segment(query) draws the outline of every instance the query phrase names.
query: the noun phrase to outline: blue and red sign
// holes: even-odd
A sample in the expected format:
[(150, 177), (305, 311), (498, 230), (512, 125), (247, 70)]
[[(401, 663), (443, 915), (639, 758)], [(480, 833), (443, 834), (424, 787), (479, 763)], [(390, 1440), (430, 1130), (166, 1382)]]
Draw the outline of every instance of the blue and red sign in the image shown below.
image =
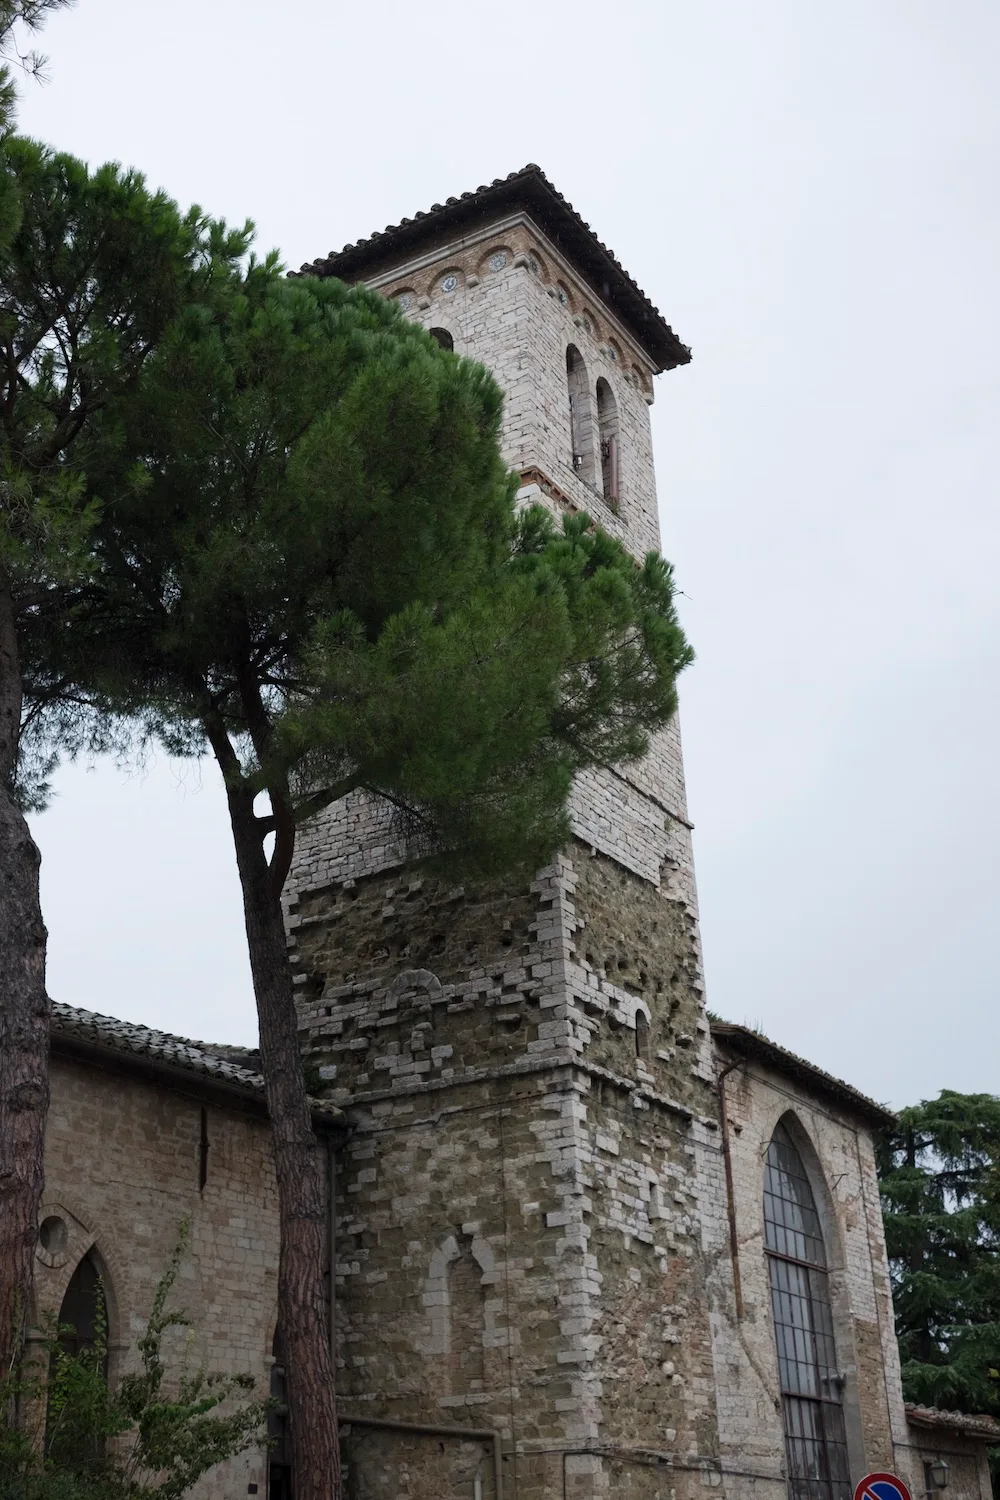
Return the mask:
[(854, 1492), (854, 1500), (911, 1500), (910, 1493), (905, 1483), (892, 1473), (876, 1472), (867, 1475), (857, 1485)]

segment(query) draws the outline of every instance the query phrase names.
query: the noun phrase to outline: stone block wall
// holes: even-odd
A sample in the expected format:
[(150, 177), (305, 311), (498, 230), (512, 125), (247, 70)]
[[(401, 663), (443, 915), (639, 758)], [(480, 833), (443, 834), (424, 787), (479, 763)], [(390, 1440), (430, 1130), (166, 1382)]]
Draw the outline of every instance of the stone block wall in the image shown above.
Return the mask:
[[(719, 1133), (699, 1139), (702, 1221), (707, 1256), (713, 1268), (708, 1284), (714, 1339), (720, 1447), (728, 1465), (748, 1471), (729, 1485), (730, 1494), (785, 1494), (784, 1447), (775, 1339), (763, 1237), (764, 1158), (776, 1125), (782, 1120), (792, 1134), (808, 1173), (824, 1231), (838, 1360), (846, 1378), (843, 1401), (852, 1475), (893, 1468), (899, 1462), (907, 1474), (906, 1433), (884, 1239), (871, 1135), (864, 1123), (791, 1077), (742, 1060), (724, 1083), (729, 1125), (744, 1316), (737, 1319)], [(720, 1068), (737, 1060), (723, 1051)]]
[[(311, 1082), (348, 1108), (355, 1125), (341, 1172), (337, 1266), (338, 1354), (345, 1407), (399, 1420), (493, 1428), (503, 1433), (507, 1492), (522, 1497), (674, 1497), (717, 1479), (715, 1401), (704, 1253), (695, 1200), (693, 1132), (712, 1132), (712, 1049), (704, 1016), (692, 858), (677, 724), (657, 735), (643, 764), (582, 775), (572, 794), (573, 847), (532, 883), (460, 888), (406, 868), (406, 847), (386, 809), (361, 796), (348, 798), (303, 830), (287, 893), (288, 930), (297, 973), (301, 1034)], [(518, 213), (405, 263), (372, 264), (365, 279), (427, 328), (447, 331), (457, 351), (490, 367), (505, 392), (504, 457), (523, 475), (519, 501), (590, 514), (640, 557), (659, 542), (649, 418), (653, 370), (645, 354), (530, 218)], [(492, 1494), (485, 1449), (442, 1438), (391, 1437), (357, 1427), (350, 1436), (351, 1493), (367, 1497)], [(604, 497), (598, 437), (597, 380), (612, 388), (621, 456), (617, 502)], [(586, 370), (578, 377), (574, 436), (566, 375), (569, 345)]]
[[(345, 1409), (433, 1425), (449, 1421), (501, 1431), (511, 1483), (523, 1499), (562, 1494), (564, 1463), (568, 1495), (665, 1496), (665, 1464), (680, 1464), (670, 1485), (698, 1483), (715, 1447), (714, 1388), (703, 1253), (694, 1195), (692, 1121), (712, 1100), (694, 913), (684, 898), (578, 843), (528, 887), (457, 887), (401, 867), (299, 894), (288, 915), (300, 993), (300, 1026), (310, 1079), (349, 1109), (354, 1125), (338, 1187), (337, 1299), (339, 1376)], [(359, 1495), (463, 1494), (472, 1455), (444, 1439), (404, 1444), (406, 1488), (380, 1488), (386, 1454), (375, 1434), (364, 1434), (357, 1459)], [(442, 1491), (442, 1462), (460, 1486)]]
[[(186, 1309), (192, 1320), (191, 1343), (183, 1329), (169, 1333), (163, 1346), (168, 1370), (187, 1366), (225, 1374), (245, 1371), (255, 1375), (259, 1397), (267, 1394), (277, 1303), (278, 1223), (275, 1185), (266, 1120), (213, 1104), (205, 1105), (208, 1146), (206, 1185), (200, 1187), (202, 1121), (200, 1100), (115, 1068), (105, 1069), (56, 1057), (51, 1070), (52, 1101), (46, 1139), (46, 1188), (40, 1218), (61, 1221), (54, 1252), (39, 1248), (36, 1269), (36, 1309), (57, 1313), (76, 1265), (92, 1250), (103, 1275), (108, 1303), (111, 1381), (139, 1365), (135, 1341), (144, 1332), (158, 1280), (166, 1270), (184, 1218), (190, 1222), (190, 1242), (170, 1304)], [(217, 1468), (192, 1491), (192, 1500), (233, 1500), (255, 1482), (264, 1496), (267, 1462), (261, 1449)]]
[[(505, 392), (504, 454), (511, 467), (525, 474), (538, 470), (556, 489), (562, 506), (587, 511), (640, 555), (660, 545), (648, 407), (653, 401), (653, 370), (647, 355), (554, 245), (521, 212), (403, 264), (373, 265), (365, 284), (398, 301), (406, 315), (426, 328), (442, 328), (452, 336), (456, 352), (487, 365)], [(617, 409), (620, 453), (619, 504), (617, 513), (604, 498), (597, 441), (597, 384), (599, 378), (609, 383)], [(585, 368), (588, 406), (583, 418), (591, 439), (585, 443), (590, 473), (575, 468), (568, 396), (566, 354), (570, 345), (577, 350)]]

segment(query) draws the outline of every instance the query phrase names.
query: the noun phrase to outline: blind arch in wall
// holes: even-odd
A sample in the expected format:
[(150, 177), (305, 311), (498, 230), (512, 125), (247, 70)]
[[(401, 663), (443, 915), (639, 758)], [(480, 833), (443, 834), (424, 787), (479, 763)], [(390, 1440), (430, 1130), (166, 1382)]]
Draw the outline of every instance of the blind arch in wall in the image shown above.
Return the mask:
[(827, 1262), (821, 1223), (802, 1158), (785, 1124), (778, 1123), (768, 1149), (764, 1185), (764, 1234), (779, 1368), (790, 1500), (852, 1500), (841, 1389), (842, 1385), (837, 1359), (828, 1283)]

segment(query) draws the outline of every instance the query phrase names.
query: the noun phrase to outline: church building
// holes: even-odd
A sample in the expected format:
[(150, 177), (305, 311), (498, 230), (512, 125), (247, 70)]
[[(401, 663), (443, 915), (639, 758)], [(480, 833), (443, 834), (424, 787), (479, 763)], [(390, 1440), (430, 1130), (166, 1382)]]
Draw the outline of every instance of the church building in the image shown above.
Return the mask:
[[(737, 1500), (848, 1500), (869, 1471), (898, 1472), (916, 1500), (989, 1500), (988, 1446), (1000, 1443), (993, 1420), (903, 1405), (872, 1136), (893, 1117), (853, 1088), (745, 1027), (713, 1021), (705, 1009), (692, 848), (677, 722), (656, 737), (643, 763), (585, 773), (572, 791), (573, 843), (532, 882), (452, 885), (413, 866), (387, 809), (354, 793), (303, 828), (285, 894), (303, 1054), (336, 1189), (330, 1217), (331, 1318), (349, 1500), (691, 1500), (708, 1488)], [(60, 1005), (53, 1030), (53, 1101), (37, 1284), (39, 1307), (81, 1307), (97, 1273), (108, 1287), (113, 1376), (126, 1368), (182, 1217), (192, 1222), (181, 1290), (209, 1368), (250, 1370), (281, 1396), (281, 1346), (276, 1325), (277, 1211), (260, 1078), (253, 1053), (178, 1039)], [(610, 252), (535, 165), (303, 267), (304, 273), (363, 283), (391, 299), (445, 347), (488, 366), (505, 392), (504, 456), (522, 478), (518, 502), (589, 515), (639, 557), (660, 545), (649, 413), (656, 376), (687, 364), (690, 352)], [(242, 1456), (201, 1483), (197, 1499), (290, 1493), (278, 1411), (271, 1450)]]

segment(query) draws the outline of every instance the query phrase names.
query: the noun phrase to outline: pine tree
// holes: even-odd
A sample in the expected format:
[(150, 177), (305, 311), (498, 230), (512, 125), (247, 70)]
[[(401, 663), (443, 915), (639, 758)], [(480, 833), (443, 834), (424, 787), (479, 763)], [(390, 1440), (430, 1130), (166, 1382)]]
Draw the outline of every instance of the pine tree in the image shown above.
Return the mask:
[[(0, 177), (8, 186), (5, 240), (0, 236), (0, 1372), (11, 1367), (30, 1300), (31, 1273), (44, 1166), (44, 1128), (47, 1109), (49, 1004), (45, 986), (45, 930), (38, 897), (39, 853), (24, 818), (26, 749), (37, 714), (62, 698), (68, 685), (60, 676), (24, 682), (33, 637), (67, 616), (90, 586), (92, 529), (100, 507), (86, 490), (81, 467), (97, 415), (133, 387), (157, 339), (214, 257), (242, 254), (246, 236), (228, 236), (193, 212), (184, 218), (164, 195), (150, 193), (139, 176), (110, 165), (91, 173), (81, 162), (9, 135), (0, 147)], [(16, 4), (15, 13), (45, 9)]]
[(990, 1095), (965, 1095), (944, 1089), (937, 1099), (900, 1111), (898, 1129), (883, 1138), (879, 1152), (880, 1181), (905, 1394), (908, 1400), (944, 1408), (1000, 1416), (1000, 1098)]
[(273, 259), (213, 281), (202, 306), (188, 309), (144, 374), (139, 397), (108, 416), (101, 462), (90, 475), (99, 492), (111, 496), (94, 531), (98, 567), (88, 601), (51, 636), (38, 667), (44, 680), (73, 680), (91, 699), (181, 754), (210, 748), (222, 770), (240, 875), (278, 1184), (281, 1225), (279, 1297), (297, 1498), (327, 1500), (340, 1492), (333, 1376), (325, 1334), (323, 1269), (325, 1185), (306, 1098), (280, 898), (300, 822), (355, 789), (389, 800), (419, 853), (475, 870), (538, 868), (568, 837), (566, 798), (575, 769), (636, 756), (675, 709), (675, 677), (691, 657), (674, 613), (670, 567), (653, 555), (641, 567), (583, 516), (558, 529), (541, 510), (515, 517), (515, 482), (499, 458), (502, 395), (486, 371), (445, 351), (382, 298), (332, 281), (285, 280)]

